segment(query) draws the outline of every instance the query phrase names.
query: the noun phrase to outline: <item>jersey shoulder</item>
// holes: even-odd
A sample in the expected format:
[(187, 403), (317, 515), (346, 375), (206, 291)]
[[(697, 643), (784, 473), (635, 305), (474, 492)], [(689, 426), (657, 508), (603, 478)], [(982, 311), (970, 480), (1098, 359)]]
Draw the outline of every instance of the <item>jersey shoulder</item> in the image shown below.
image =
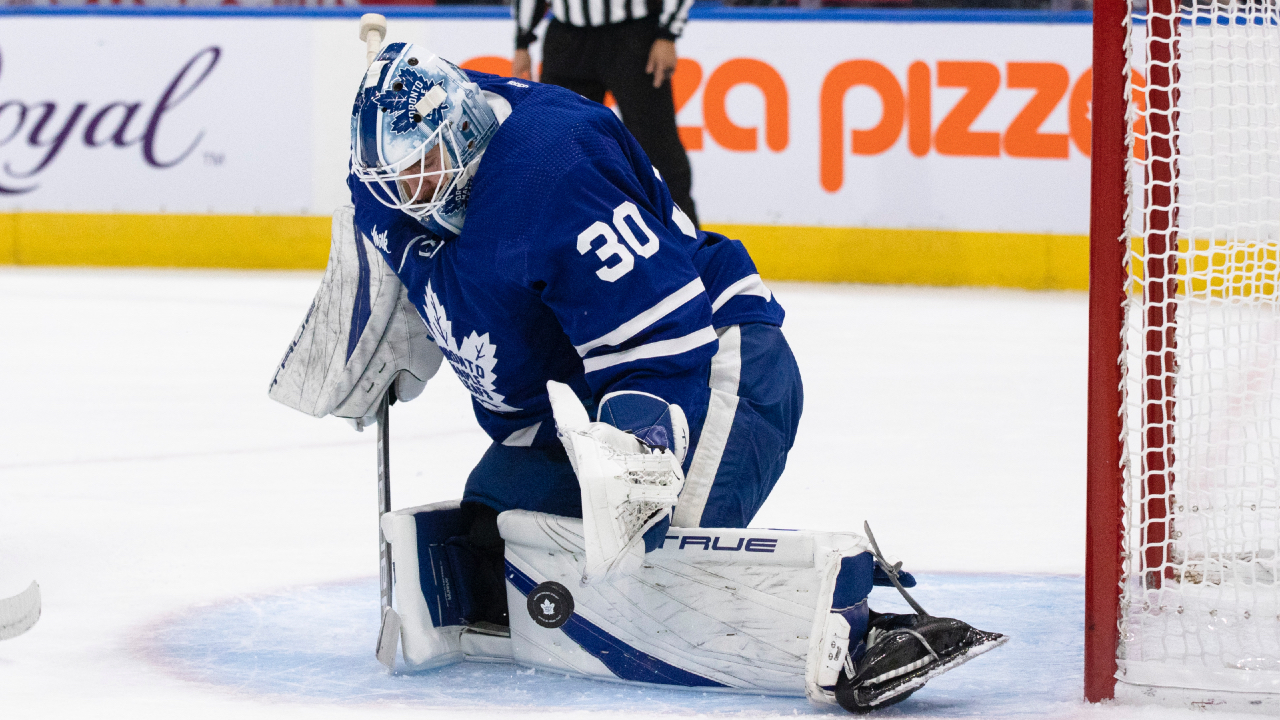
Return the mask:
[[(511, 102), (513, 110), (490, 142), (473, 183), (465, 234), (508, 246), (514, 250), (532, 244), (549, 251), (547, 245), (574, 241), (551, 228), (589, 226), (603, 211), (594, 205), (610, 200), (609, 209), (630, 198), (643, 205), (657, 188), (647, 186), (640, 173), (652, 174), (651, 166), (621, 121), (607, 108), (562, 88), (523, 81), (502, 79), (486, 84)], [(507, 84), (517, 81), (526, 88)]]
[(627, 159), (628, 132), (613, 112), (565, 88), (487, 75), (480, 84), (483, 89), (501, 96), (511, 104), (513, 110), (490, 142), (481, 170), (488, 175), (490, 183), (507, 184), (531, 180), (538, 181), (536, 187), (544, 187), (584, 160), (623, 162)]

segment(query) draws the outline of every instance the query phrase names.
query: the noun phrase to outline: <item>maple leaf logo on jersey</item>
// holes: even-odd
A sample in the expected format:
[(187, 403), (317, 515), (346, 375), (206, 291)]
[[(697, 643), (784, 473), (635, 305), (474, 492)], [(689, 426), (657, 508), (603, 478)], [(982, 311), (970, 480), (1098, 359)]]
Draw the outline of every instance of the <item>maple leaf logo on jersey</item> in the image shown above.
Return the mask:
[(489, 342), (489, 334), (479, 335), (473, 331), (460, 345), (454, 339), (451, 324), (444, 308), (428, 282), (424, 296), (424, 317), (430, 333), (454, 369), (457, 376), (481, 405), (496, 412), (514, 412), (521, 409), (506, 405), (504, 396), (495, 392), (494, 383), (496, 376), (494, 369), (497, 362), (495, 346)]
[[(430, 80), (421, 73), (408, 67), (403, 67), (399, 72), (391, 89), (378, 94), (373, 100), (385, 111), (392, 114), (391, 130), (396, 133), (408, 133), (418, 124), (413, 118), (417, 111), (415, 107), (431, 88), (440, 84)], [(442, 103), (426, 113), (425, 119), (438, 126), (442, 121), (447, 104)]]
[(375, 225), (371, 230), (371, 234), (370, 238), (372, 243), (379, 249), (384, 252), (389, 252), (388, 245), (388, 233), (386, 231), (379, 233)]

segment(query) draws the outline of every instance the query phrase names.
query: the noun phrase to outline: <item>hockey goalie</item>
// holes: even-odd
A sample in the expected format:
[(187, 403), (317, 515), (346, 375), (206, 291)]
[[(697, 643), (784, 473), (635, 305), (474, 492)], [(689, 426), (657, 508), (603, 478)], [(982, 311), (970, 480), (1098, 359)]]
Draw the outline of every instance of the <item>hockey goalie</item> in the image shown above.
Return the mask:
[(360, 81), (351, 117), (350, 205), (334, 215), (329, 266), (307, 317), (276, 371), (269, 395), (317, 418), (333, 414), (365, 427), (384, 394), (401, 402), (414, 399), (445, 359), (471, 393), (476, 418), (493, 442), (468, 478), (461, 500), (386, 513), (381, 526), (395, 553), (395, 601), (405, 666), (416, 672), (463, 660), (503, 661), (589, 677), (673, 686), (801, 696), (864, 713), (902, 700), (939, 674), (1001, 644), (1003, 636), (928, 614), (877, 614), (867, 606), (875, 583), (912, 587), (915, 581), (859, 534), (748, 529), (781, 474), (803, 409), (800, 372), (781, 330), (784, 314), (740, 242), (698, 229), (678, 207), (633, 137), (611, 111), (561, 88), (459, 69), (421, 46), (393, 42), (383, 48)]

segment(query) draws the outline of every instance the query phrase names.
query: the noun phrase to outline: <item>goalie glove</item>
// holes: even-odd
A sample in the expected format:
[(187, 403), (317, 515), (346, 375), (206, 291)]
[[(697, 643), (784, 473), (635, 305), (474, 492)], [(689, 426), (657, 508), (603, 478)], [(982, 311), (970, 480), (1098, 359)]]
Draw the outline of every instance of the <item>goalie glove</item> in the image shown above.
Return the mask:
[[(671, 449), (649, 444), (605, 422), (591, 422), (581, 402), (567, 385), (548, 381), (548, 392), (559, 436), (566, 449), (581, 488), (585, 558), (581, 582), (586, 585), (607, 576), (626, 572), (639, 566), (643, 558), (643, 534), (669, 516), (685, 483), (679, 459)], [(679, 433), (687, 437), (687, 429), (670, 430), (670, 440)], [(684, 422), (678, 406), (669, 406), (675, 409), (678, 425)], [(657, 440), (659, 433), (650, 431), (647, 436)]]
[(334, 213), (328, 266), (308, 313), (277, 368), (269, 390), (270, 398), (315, 417), (335, 416), (353, 419), (358, 430), (372, 423), (377, 402), (394, 385), (394, 399), (407, 401), (417, 397), (438, 369), (443, 355), (428, 335), (425, 323), (408, 299), (405, 288), (372, 243), (355, 231), (353, 206), (343, 206)]
[(649, 447), (671, 450), (678, 464), (683, 464), (689, 442), (687, 421), (680, 406), (668, 403), (655, 395), (636, 391), (621, 391), (608, 394), (601, 400), (596, 420), (632, 434)]

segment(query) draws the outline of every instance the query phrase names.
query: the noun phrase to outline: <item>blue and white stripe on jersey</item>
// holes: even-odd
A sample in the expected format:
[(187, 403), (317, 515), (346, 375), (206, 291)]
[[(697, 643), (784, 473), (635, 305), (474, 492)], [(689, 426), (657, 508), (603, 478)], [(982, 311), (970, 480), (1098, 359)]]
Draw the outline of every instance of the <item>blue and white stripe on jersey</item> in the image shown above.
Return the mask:
[(772, 293), (763, 282), (759, 274), (751, 274), (737, 281), (721, 292), (712, 303), (712, 309), (713, 313), (717, 312), (730, 300), (739, 295), (748, 295), (762, 297), (766, 303), (772, 300)]
[(584, 359), (584, 372), (589, 373), (600, 371), (621, 364), (683, 354), (718, 340), (713, 328), (709, 325), (701, 329), (680, 337), (646, 343), (629, 349), (590, 358)]
[(574, 346), (580, 356), (585, 357), (591, 350), (603, 346), (617, 346), (630, 339), (640, 332), (671, 313), (691, 300), (706, 293), (701, 277), (695, 279), (639, 314), (623, 323), (608, 333), (588, 342)]
[(710, 324), (680, 337), (652, 341), (622, 349), (626, 343), (693, 300), (706, 297), (706, 290), (700, 277), (695, 279), (604, 335), (574, 347), (583, 359), (584, 371), (590, 373), (632, 361), (680, 354), (716, 340), (716, 335)]

